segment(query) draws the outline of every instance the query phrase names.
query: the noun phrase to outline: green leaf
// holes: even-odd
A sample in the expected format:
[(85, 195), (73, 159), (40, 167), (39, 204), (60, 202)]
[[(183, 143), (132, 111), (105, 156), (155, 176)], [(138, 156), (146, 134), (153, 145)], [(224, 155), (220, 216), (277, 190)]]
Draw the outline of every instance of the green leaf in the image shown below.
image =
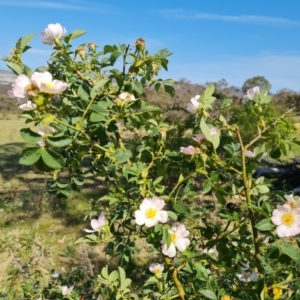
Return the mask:
[(269, 188), (265, 185), (257, 185), (256, 187), (259, 192), (259, 193), (264, 194), (269, 192)]
[(77, 29), (79, 30), (74, 30), (71, 34), (65, 37), (65, 41), (68, 43), (69, 43), (73, 40), (85, 34), (86, 32), (87, 31), (83, 30)]
[(91, 113), (90, 117), (90, 121), (93, 123), (96, 123), (105, 122), (107, 118), (107, 115), (105, 114)]
[(204, 119), (205, 118), (202, 118), (200, 123), (200, 127), (203, 134), (206, 140), (210, 141), (211, 143), (212, 141), (212, 139), (211, 135), (210, 130)]
[(203, 185), (203, 187), (202, 194), (206, 194), (211, 191), (212, 187), (212, 185), (210, 179), (206, 179)]
[(119, 164), (125, 163), (128, 159), (129, 160), (132, 154), (130, 150), (123, 150), (119, 149), (114, 153), (114, 157), (116, 157), (118, 165)]
[(158, 177), (158, 178), (154, 180), (153, 185), (154, 186), (161, 182), (164, 177), (162, 176)]
[(167, 211), (169, 217), (174, 220), (176, 221), (178, 218), (178, 216), (172, 211)]
[(196, 269), (197, 273), (196, 277), (201, 280), (206, 280), (208, 278), (208, 274), (206, 269), (200, 262), (196, 262), (194, 265), (195, 269)]
[(104, 48), (104, 54), (110, 53), (115, 51), (117, 49), (113, 46), (109, 45), (105, 45)]
[(63, 157), (57, 153), (49, 149), (43, 148), (42, 149), (42, 159), (45, 164), (49, 167), (55, 169), (61, 169), (63, 165)]
[(111, 54), (110, 59), (110, 61), (112, 65), (115, 64), (115, 63), (117, 60), (122, 54), (123, 53), (119, 51), (115, 51)]
[(77, 92), (81, 99), (88, 101), (90, 97), (90, 88), (84, 83), (82, 83), (79, 87)]
[(26, 36), (21, 39), (21, 50), (23, 50), (28, 43), (34, 38), (36, 34), (30, 34)]
[(21, 156), (19, 163), (25, 165), (32, 165), (38, 161), (41, 156), (42, 152), (40, 147), (29, 147), (31, 148), (27, 148), (22, 151)]
[(220, 107), (220, 110), (222, 110), (231, 105), (233, 101), (232, 99), (224, 99)]
[(57, 137), (53, 136), (47, 136), (46, 139), (47, 143), (54, 147), (64, 147), (68, 145), (72, 142), (72, 138), (71, 138), (67, 136), (61, 136)]
[(98, 81), (93, 87), (91, 91), (91, 98), (94, 99), (99, 93), (103, 86), (107, 84), (110, 80), (111, 79), (102, 79)]
[(42, 140), (42, 136), (37, 133), (33, 131), (29, 128), (24, 128), (20, 130), (20, 134), (25, 141), (28, 142), (37, 142), (41, 140)]
[(285, 253), (288, 256), (293, 260), (299, 264), (300, 262), (300, 253), (299, 249), (292, 245), (287, 243), (282, 243), (280, 246), (280, 248), (284, 254)]
[(190, 209), (188, 205), (184, 203), (176, 203), (173, 205), (173, 209), (180, 214), (187, 215), (190, 213)]
[(225, 205), (226, 203), (226, 199), (223, 194), (218, 191), (217, 191), (215, 195), (216, 195), (217, 199), (221, 205)]
[(205, 297), (207, 298), (205, 299), (217, 300), (217, 296), (216, 295), (213, 291), (207, 290), (200, 290), (199, 293), (203, 295)]
[(163, 240), (167, 246), (167, 248), (169, 248), (172, 242), (171, 237), (169, 233), (169, 228), (166, 226), (164, 226), (163, 229)]
[(254, 226), (256, 227), (256, 228), (261, 231), (269, 231), (274, 229), (274, 225), (275, 224), (271, 223), (271, 219), (269, 218), (267, 218), (262, 220)]
[(19, 75), (23, 73), (22, 67), (19, 65), (15, 63), (10, 62), (10, 63), (5, 64), (17, 75)]
[(143, 86), (141, 82), (138, 81), (134, 81), (130, 84), (132, 85), (132, 89), (138, 93), (138, 94), (142, 94), (143, 92)]
[(277, 147), (272, 148), (270, 152), (270, 156), (274, 159), (278, 159), (281, 155), (281, 152), (280, 147), (276, 146)]
[(165, 85), (164, 84), (164, 89), (166, 93), (167, 93), (172, 97), (176, 96), (175, 95), (175, 90), (173, 86)]
[(146, 105), (148, 106), (142, 108), (142, 112), (161, 112), (161, 109), (159, 107), (150, 105)]
[(29, 67), (23, 64), (24, 72), (26, 76), (31, 77), (31, 76), (33, 72)]

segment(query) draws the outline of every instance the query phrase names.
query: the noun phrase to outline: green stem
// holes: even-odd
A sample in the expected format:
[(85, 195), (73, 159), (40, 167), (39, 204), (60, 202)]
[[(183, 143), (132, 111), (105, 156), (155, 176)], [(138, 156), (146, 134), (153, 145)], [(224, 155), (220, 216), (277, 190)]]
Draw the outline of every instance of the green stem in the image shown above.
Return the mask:
[[(241, 149), (242, 169), (242, 177), (245, 190), (245, 191), (246, 200), (249, 206), (251, 203), (250, 188), (252, 179), (247, 177), (246, 163), (246, 159), (245, 155), (246, 147), (244, 147), (242, 139), (240, 133), (239, 129), (237, 129), (236, 132), (240, 145)], [(254, 257), (258, 271), (261, 275), (263, 270), (261, 265), (260, 256), (258, 232), (255, 226), (255, 217), (253, 212), (249, 207), (248, 210), (248, 214), (250, 221), (252, 230), (254, 249), (255, 252)]]
[(73, 126), (62, 121), (58, 119), (54, 119), (54, 122), (56, 122), (69, 128), (79, 132), (83, 133), (82, 130), (83, 129), (79, 129), (74, 126)]
[(166, 256), (164, 256), (164, 259), (166, 264), (168, 268), (168, 270), (171, 274), (172, 278), (174, 282), (180, 298), (181, 300), (185, 300), (185, 291), (179, 279), (178, 278), (178, 271), (173, 265), (170, 258)]
[(261, 132), (260, 131), (258, 136), (257, 136), (244, 147), (246, 151), (246, 149), (247, 149), (260, 139), (262, 138), (262, 134), (266, 132), (268, 130), (278, 122), (279, 122), (281, 118), (285, 118), (284, 117), (295, 109), (295, 107), (292, 108), (287, 111), (273, 122), (263, 130)]

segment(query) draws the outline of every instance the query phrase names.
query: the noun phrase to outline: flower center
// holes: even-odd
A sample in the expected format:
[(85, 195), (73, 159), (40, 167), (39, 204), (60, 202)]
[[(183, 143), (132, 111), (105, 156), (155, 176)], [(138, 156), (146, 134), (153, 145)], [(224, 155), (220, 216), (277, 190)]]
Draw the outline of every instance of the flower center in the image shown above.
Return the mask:
[(147, 209), (145, 213), (146, 217), (146, 218), (151, 219), (155, 218), (157, 214), (157, 210), (154, 208), (151, 208)]
[(48, 87), (46, 88), (52, 89), (53, 88), (53, 84), (51, 82), (48, 82), (44, 84)]
[(291, 213), (287, 213), (283, 215), (282, 218), (282, 222), (284, 225), (289, 227), (290, 226), (294, 225), (295, 223), (295, 218), (293, 214)]
[(154, 274), (158, 275), (161, 274), (161, 269), (160, 268), (156, 268), (153, 270)]
[(170, 234), (171, 240), (172, 242), (176, 241), (177, 238), (176, 233), (172, 233)]

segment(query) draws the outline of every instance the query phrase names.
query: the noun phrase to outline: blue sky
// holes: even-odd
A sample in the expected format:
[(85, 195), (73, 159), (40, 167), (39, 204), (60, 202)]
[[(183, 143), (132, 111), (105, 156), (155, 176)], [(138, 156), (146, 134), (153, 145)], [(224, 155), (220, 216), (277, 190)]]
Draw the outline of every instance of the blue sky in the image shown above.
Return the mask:
[[(78, 43), (94, 41), (98, 46), (118, 43), (133, 44), (138, 37), (145, 38), (149, 52), (154, 53), (163, 48), (167, 48), (174, 53), (169, 60), (169, 72), (163, 73), (161, 77), (177, 79), (185, 78), (193, 83), (201, 84), (210, 81), (216, 81), (225, 78), (229, 84), (241, 87), (245, 80), (258, 75), (266, 77), (272, 85), (272, 93), (285, 87), (300, 92), (300, 1), (294, 0), (250, 0), (218, 0), (202, 1), (198, 0), (170, 1), (155, 0), (149, 1), (117, 0), (113, 1), (103, 0), (67, 0), (63, 1), (51, 0), (38, 1), (26, 0), (0, 0), (0, 57), (7, 56), (19, 37), (32, 33), (38, 34), (31, 43), (32, 48), (24, 57), (26, 64), (33, 68), (44, 65), (51, 52), (51, 47), (41, 43), (40, 34), (50, 23), (61, 23), (69, 33), (76, 29), (87, 29), (87, 34), (78, 39)], [(6, 69), (4, 61), (0, 61), (0, 69)]]

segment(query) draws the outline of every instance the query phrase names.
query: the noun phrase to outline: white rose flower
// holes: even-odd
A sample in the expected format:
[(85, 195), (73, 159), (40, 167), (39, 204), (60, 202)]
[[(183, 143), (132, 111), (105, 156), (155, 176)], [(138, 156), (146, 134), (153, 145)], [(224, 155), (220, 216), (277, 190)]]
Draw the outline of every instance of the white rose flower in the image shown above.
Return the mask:
[(62, 286), (62, 295), (66, 296), (67, 295), (71, 294), (74, 288), (74, 285), (69, 288), (68, 286)]
[(249, 282), (254, 281), (252, 282), (258, 281), (259, 278), (259, 274), (256, 272), (244, 271), (240, 274), (237, 274), (237, 278), (238, 277), (240, 281), (248, 283)]
[(52, 45), (54, 44), (55, 40), (62, 40), (65, 35), (67, 31), (66, 30), (61, 24), (57, 23), (55, 24), (49, 24), (47, 28), (41, 33), (41, 37), (42, 41), (43, 44)]
[(140, 225), (144, 225), (147, 227), (152, 227), (159, 223), (157, 222), (165, 223), (167, 222), (168, 216), (167, 211), (162, 210), (162, 209), (165, 205), (165, 201), (156, 197), (152, 197), (154, 198), (145, 198), (142, 202), (139, 210), (135, 211), (134, 216), (135, 214), (136, 224)]
[(44, 126), (46, 127), (41, 128), (38, 130), (38, 134), (44, 137), (46, 135), (50, 135), (56, 132), (56, 131), (53, 127), (49, 126)]
[(93, 230), (88, 229), (84, 229), (85, 232), (90, 233), (100, 231), (98, 230), (106, 225), (106, 223), (105, 212), (101, 212), (101, 213), (98, 218), (99, 219), (92, 219), (91, 222), (91, 228), (92, 226)]
[(276, 234), (280, 237), (288, 237), (298, 235), (300, 232), (300, 208), (296, 208), (294, 209), (288, 204), (284, 204), (282, 205), (277, 205), (276, 209), (273, 211), (271, 219), (274, 224), (277, 225), (276, 232)]
[(190, 244), (190, 240), (186, 237), (190, 234), (189, 233), (188, 229), (187, 231), (185, 225), (181, 224), (177, 227), (177, 226), (172, 227), (172, 229), (169, 229), (169, 233), (171, 237), (171, 243), (169, 247), (167, 247), (167, 243), (163, 242), (162, 249), (162, 253), (167, 256), (172, 258), (175, 257), (176, 253), (176, 248), (181, 252), (185, 250)]
[(200, 95), (196, 95), (195, 97), (191, 98), (191, 103), (188, 104), (186, 108), (189, 111), (193, 113), (195, 113), (198, 107), (199, 107), (199, 103)]
[(22, 75), (18, 75), (18, 76), (15, 80), (14, 84), (12, 84), (12, 89), (7, 92), (8, 96), (11, 98), (25, 98), (27, 94), (26, 89), (26, 87), (31, 85), (31, 81), (27, 75), (21, 74)]
[(185, 147), (180, 147), (180, 152), (188, 155), (193, 155), (197, 153), (201, 153), (201, 150), (200, 149), (190, 145), (191, 146)]
[(150, 263), (149, 270), (157, 276), (161, 276), (162, 273), (164, 269), (164, 265), (163, 264), (153, 263), (151, 265)]
[(58, 94), (62, 92), (67, 89), (68, 86), (67, 83), (55, 79), (53, 80), (52, 74), (46, 71), (42, 73), (38, 72), (34, 72), (31, 77), (31, 80), (34, 85), (38, 87), (40, 91), (45, 93), (52, 94)]
[(26, 101), (19, 105), (19, 107), (21, 110), (28, 111), (33, 110), (37, 108), (37, 105), (33, 103), (31, 102), (33, 101)]
[[(245, 156), (249, 158), (255, 158), (258, 154), (258, 148), (256, 147), (253, 152), (249, 150), (246, 150), (245, 152)], [(267, 155), (267, 152), (263, 152), (265, 153), (260, 153), (260, 155), (257, 160), (260, 161), (263, 159), (265, 159)]]

